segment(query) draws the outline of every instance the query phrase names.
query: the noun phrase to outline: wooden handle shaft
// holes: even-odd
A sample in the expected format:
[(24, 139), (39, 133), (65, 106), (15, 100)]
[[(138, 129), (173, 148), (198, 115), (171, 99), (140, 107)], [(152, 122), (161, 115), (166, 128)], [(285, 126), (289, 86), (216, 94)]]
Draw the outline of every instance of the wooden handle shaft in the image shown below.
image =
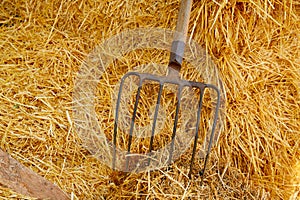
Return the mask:
[(176, 33), (174, 39), (174, 41), (180, 41), (184, 43), (186, 42), (187, 35), (188, 31), (189, 20), (192, 6), (192, 0), (182, 0), (181, 3), (178, 15), (177, 23), (176, 28)]
[(172, 44), (170, 57), (169, 68), (177, 71), (178, 72), (180, 71), (182, 62), (183, 60), (184, 53), (186, 40), (187, 38), (189, 21), (192, 5), (192, 0), (182, 0), (181, 3), (178, 15), (177, 25), (176, 26), (176, 30)]

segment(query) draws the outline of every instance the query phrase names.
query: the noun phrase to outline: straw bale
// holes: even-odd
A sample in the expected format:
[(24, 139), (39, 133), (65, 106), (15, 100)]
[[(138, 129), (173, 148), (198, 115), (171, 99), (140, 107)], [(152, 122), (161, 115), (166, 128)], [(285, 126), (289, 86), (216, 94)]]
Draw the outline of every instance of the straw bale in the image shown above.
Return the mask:
[[(0, 5), (0, 147), (14, 158), (26, 166), (57, 185), (74, 199), (118, 199), (123, 198), (134, 199), (138, 198), (147, 199), (202, 198), (211, 199), (299, 199), (300, 181), (300, 129), (300, 2), (284, 0), (228, 0), (194, 1), (189, 30), (191, 37), (206, 49), (213, 59), (219, 70), (226, 90), (226, 123), (217, 145), (213, 149), (209, 162), (203, 187), (199, 186), (200, 178), (196, 171), (201, 169), (204, 160), (197, 158), (195, 166), (196, 170), (190, 181), (187, 176), (191, 149), (172, 165), (172, 170), (163, 169), (135, 174), (115, 172), (95, 158), (83, 147), (81, 139), (75, 130), (72, 115), (72, 96), (77, 73), (83, 61), (92, 50), (105, 39), (124, 30), (142, 27), (160, 27), (174, 30), (179, 4), (178, 0), (121, 1), (113, 0), (79, 0), (75, 1), (63, 0), (2, 0)], [(114, 73), (121, 77), (126, 71), (139, 62), (134, 54), (128, 54), (125, 60), (130, 66)], [(10, 189), (0, 186), (1, 199), (24, 198)], [(100, 94), (104, 93), (108, 86), (100, 84), (98, 88)], [(150, 53), (144, 50), (145, 62)], [(168, 60), (164, 57), (162, 63)], [(112, 83), (108, 88), (113, 88)]]

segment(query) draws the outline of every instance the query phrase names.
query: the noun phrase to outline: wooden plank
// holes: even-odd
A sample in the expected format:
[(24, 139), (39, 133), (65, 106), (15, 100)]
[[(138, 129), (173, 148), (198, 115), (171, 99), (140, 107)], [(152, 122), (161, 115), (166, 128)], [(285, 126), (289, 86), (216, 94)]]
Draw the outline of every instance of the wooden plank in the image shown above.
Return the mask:
[(21, 194), (32, 197), (40, 199), (57, 199), (64, 200), (69, 198), (60, 188), (47, 180), (33, 171), (23, 165), (14, 159), (8, 154), (0, 149), (0, 183), (5, 186)]

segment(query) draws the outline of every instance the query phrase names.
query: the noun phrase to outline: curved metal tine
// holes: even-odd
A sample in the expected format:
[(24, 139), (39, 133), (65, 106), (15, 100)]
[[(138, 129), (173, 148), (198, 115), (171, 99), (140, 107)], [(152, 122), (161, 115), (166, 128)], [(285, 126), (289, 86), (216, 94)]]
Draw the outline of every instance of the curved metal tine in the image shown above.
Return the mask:
[(197, 144), (199, 133), (198, 134), (199, 130), (199, 127), (201, 115), (201, 113), (203, 102), (203, 98), (204, 94), (205, 86), (203, 87), (199, 87), (200, 91), (200, 97), (198, 105), (197, 118), (196, 124), (195, 137), (194, 142), (192, 155), (188, 177), (191, 178), (192, 171), (193, 167), (194, 161), (196, 150)]
[(207, 163), (211, 149), (212, 145), (212, 140), (214, 136), (215, 130), (217, 123), (218, 117), (218, 113), (220, 106), (220, 92), (218, 88), (214, 86), (210, 85), (207, 85), (208, 88), (210, 88), (214, 89), (217, 93), (217, 104), (215, 110), (214, 119), (211, 133), (210, 138), (209, 144), (207, 152), (204, 163), (204, 166), (201, 172), (202, 176), (200, 184), (201, 187), (202, 185), (204, 180), (204, 176), (206, 168)]
[[(138, 104), (140, 96), (140, 92), (142, 87), (143, 80), (140, 76), (139, 78), (140, 78), (137, 94), (136, 95), (134, 108), (132, 117), (130, 127), (129, 138), (127, 151), (127, 155), (131, 154), (130, 153), (130, 149), (132, 141), (132, 137), (133, 133), (135, 120), (136, 116), (137, 108), (138, 108)], [(129, 156), (127, 156), (126, 159), (126, 163), (125, 168), (126, 166), (126, 171), (128, 170), (129, 158)]]
[(158, 94), (156, 106), (154, 116), (151, 135), (150, 141), (149, 152), (149, 156), (147, 165), (149, 166), (150, 164), (150, 158), (153, 147), (154, 133), (155, 133), (156, 123), (158, 115), (159, 109), (161, 98), (162, 93), (163, 89), (163, 85), (161, 83), (159, 87), (159, 92)]
[(177, 100), (176, 111), (175, 116), (173, 129), (172, 138), (170, 149), (170, 152), (168, 161), (168, 165), (172, 164), (171, 163), (172, 158), (173, 156), (174, 144), (175, 135), (176, 137), (177, 126), (179, 115), (180, 106), (181, 100), (182, 86), (178, 85), (179, 87), (178, 91)]
[(126, 75), (122, 77), (120, 84), (120, 86), (117, 100), (115, 114), (114, 128), (113, 139), (113, 156), (112, 165), (112, 169), (115, 170), (116, 154), (116, 139), (118, 127), (119, 108), (120, 106), (121, 97), (124, 81), (125, 83), (125, 79), (129, 76), (126, 76)]

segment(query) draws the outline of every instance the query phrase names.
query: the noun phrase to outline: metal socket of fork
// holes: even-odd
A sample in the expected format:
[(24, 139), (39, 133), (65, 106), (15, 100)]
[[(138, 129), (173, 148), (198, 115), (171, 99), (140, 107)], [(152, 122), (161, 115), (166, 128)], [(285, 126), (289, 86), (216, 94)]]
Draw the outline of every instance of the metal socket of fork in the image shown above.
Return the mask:
[(180, 70), (183, 60), (185, 45), (185, 43), (181, 41), (173, 41), (172, 44), (170, 58), (170, 63), (175, 64), (173, 68), (176, 66), (176, 70), (179, 71), (181, 71)]

